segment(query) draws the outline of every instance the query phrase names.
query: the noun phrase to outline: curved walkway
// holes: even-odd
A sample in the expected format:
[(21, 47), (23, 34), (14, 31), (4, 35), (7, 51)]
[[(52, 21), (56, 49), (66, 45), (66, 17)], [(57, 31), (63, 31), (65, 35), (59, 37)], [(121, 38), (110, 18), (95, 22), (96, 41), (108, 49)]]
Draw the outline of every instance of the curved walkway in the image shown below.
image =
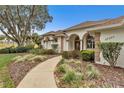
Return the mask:
[(55, 82), (54, 75), (54, 71), (57, 64), (61, 59), (61, 56), (57, 56), (59, 57), (55, 57), (47, 60), (37, 66), (30, 71), (24, 78), (20, 83), (17, 88), (55, 88), (57, 87)]

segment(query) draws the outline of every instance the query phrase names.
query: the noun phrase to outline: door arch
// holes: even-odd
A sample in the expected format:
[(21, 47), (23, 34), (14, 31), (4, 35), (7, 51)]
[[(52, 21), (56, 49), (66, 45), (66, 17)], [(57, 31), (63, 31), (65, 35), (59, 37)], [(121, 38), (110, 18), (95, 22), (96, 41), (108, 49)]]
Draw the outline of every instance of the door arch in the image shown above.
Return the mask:
[(71, 36), (70, 34), (69, 43), (69, 50), (72, 50), (70, 51), (75, 50), (80, 50), (80, 39), (78, 35), (74, 34), (72, 34)]
[(80, 40), (78, 36), (76, 36), (75, 39), (74, 43), (75, 45), (75, 50), (80, 50)]

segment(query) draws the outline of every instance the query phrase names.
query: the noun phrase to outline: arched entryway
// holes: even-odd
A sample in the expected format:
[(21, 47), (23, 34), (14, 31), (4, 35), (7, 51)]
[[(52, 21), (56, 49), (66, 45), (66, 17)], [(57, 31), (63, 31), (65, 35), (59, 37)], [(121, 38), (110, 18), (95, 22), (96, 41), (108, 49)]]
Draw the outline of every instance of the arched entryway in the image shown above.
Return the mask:
[(75, 46), (75, 50), (80, 50), (80, 40), (78, 36), (76, 36), (74, 42)]
[[(83, 45), (82, 43), (83, 47), (83, 50), (91, 50), (95, 51), (95, 38), (94, 34), (89, 33), (85, 33), (83, 37)], [(95, 53), (94, 55), (93, 53), (92, 58), (90, 61), (93, 62), (95, 61)]]
[(69, 50), (72, 50), (70, 51), (75, 50), (80, 50), (80, 39), (78, 35), (74, 34), (72, 34), (69, 39)]
[(83, 50), (88, 50), (86, 49), (94, 50), (95, 48), (95, 39), (93, 35), (88, 33), (86, 33), (85, 35), (84, 33), (83, 40), (83, 45), (82, 43), (83, 47)]

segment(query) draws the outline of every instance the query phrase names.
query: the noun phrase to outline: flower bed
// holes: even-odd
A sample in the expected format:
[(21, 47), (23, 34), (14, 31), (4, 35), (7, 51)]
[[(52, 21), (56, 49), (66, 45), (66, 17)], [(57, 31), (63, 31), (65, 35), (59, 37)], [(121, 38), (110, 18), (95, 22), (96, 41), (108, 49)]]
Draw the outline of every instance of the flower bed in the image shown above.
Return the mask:
[[(122, 68), (111, 68), (108, 66), (97, 64), (86, 62), (82, 62), (78, 60), (64, 60), (66, 59), (62, 60), (57, 66), (54, 74), (55, 75), (56, 83), (59, 88), (73, 88), (77, 87), (88, 88), (95, 88), (93, 87), (97, 88), (101, 87), (102, 88), (119, 87), (124, 87), (124, 69)], [(61, 67), (62, 66), (64, 67)]]

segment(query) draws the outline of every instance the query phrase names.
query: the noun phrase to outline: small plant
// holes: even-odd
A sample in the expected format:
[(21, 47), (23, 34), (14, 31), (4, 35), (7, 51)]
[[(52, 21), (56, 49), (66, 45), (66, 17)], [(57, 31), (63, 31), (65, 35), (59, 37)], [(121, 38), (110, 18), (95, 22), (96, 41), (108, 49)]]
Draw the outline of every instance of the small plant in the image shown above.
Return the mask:
[(68, 83), (70, 83), (74, 81), (75, 79), (76, 81), (76, 75), (75, 71), (71, 70), (67, 71), (67, 72), (64, 77), (63, 80)]
[(65, 63), (64, 59), (61, 59), (59, 63), (59, 65), (64, 64)]
[(48, 57), (45, 56), (37, 55), (35, 56), (34, 56), (31, 58), (27, 60), (30, 61), (41, 62)]
[(46, 49), (45, 52), (45, 54), (52, 55), (56, 54), (56, 52), (52, 49)]
[(98, 71), (93, 65), (89, 64), (86, 68), (86, 73), (87, 79), (97, 79), (99, 76), (99, 72)]
[(73, 70), (72, 69), (68, 69), (68, 70), (64, 76), (63, 79), (66, 83), (75, 84), (77, 87), (81, 81), (82, 80), (84, 79), (83, 75), (79, 73), (77, 73)]
[(29, 51), (30, 53), (40, 55), (45, 54), (45, 50), (43, 49), (35, 48), (37, 49), (33, 49)]
[(29, 49), (33, 49), (35, 45), (33, 44), (29, 44), (25, 46), (25, 47)]
[(117, 64), (117, 60), (120, 54), (120, 52), (122, 48), (122, 47), (124, 44), (124, 43), (116, 42), (108, 42), (106, 43), (102, 43), (98, 44), (98, 45), (102, 52), (102, 54), (105, 60), (109, 63), (111, 67), (113, 67)]
[(63, 51), (62, 53), (62, 57), (66, 59), (69, 59), (69, 55), (68, 51)]
[(62, 57), (66, 59), (70, 59), (71, 58), (76, 59), (80, 58), (80, 51), (76, 50), (72, 51), (66, 51), (62, 52)]
[(93, 61), (94, 59), (94, 51), (88, 50), (83, 50), (81, 51), (82, 59), (85, 61)]
[(23, 56), (18, 56), (13, 59), (15, 62), (23, 62), (27, 61), (31, 58), (35, 56), (36, 55), (28, 54)]
[(95, 82), (91, 81), (84, 81), (81, 87), (86, 88), (96, 88), (96, 86)]
[(57, 71), (61, 72), (62, 73), (66, 73), (67, 69), (67, 65), (65, 64), (60, 65), (57, 69)]
[(100, 86), (102, 88), (113, 88), (113, 86), (112, 85), (108, 83), (105, 83)]
[(23, 57), (21, 56), (17, 56), (13, 58), (12, 61), (15, 61)]
[(84, 75), (81, 73), (76, 73), (76, 80), (79, 81), (84, 80)]
[(72, 50), (74, 51), (70, 51), (71, 56), (73, 59), (77, 59), (80, 58), (80, 51), (76, 50)]

